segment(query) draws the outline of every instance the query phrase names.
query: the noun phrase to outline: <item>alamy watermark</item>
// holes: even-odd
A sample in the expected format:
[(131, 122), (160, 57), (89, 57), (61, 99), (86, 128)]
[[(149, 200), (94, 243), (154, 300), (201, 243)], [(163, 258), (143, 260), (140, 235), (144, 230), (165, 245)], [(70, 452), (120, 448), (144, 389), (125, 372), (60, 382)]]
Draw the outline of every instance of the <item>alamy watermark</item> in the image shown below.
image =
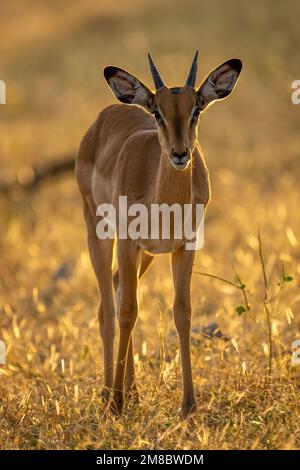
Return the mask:
[(300, 339), (296, 339), (298, 340), (293, 341), (292, 346), (292, 357), (291, 359), (292, 365), (300, 365)]
[(3, 340), (0, 340), (0, 365), (2, 365), (6, 364), (6, 346)]
[(2, 105), (6, 104), (6, 85), (4, 81), (0, 80), (0, 106), (2, 103)]
[(295, 90), (292, 94), (291, 96), (291, 100), (294, 105), (299, 105), (300, 103), (300, 80), (296, 80), (292, 82), (291, 87), (291, 88)]
[(117, 238), (122, 240), (127, 239), (144, 241), (149, 240), (184, 240), (186, 250), (198, 250), (202, 248), (204, 244), (204, 204), (182, 204), (176, 203), (169, 205), (165, 203), (159, 204), (153, 203), (148, 206), (140, 203), (128, 204), (127, 196), (119, 196), (117, 208), (114, 204), (106, 203), (102, 204), (97, 207), (96, 215), (102, 218), (96, 225), (96, 232), (99, 239), (114, 239), (117, 235)]

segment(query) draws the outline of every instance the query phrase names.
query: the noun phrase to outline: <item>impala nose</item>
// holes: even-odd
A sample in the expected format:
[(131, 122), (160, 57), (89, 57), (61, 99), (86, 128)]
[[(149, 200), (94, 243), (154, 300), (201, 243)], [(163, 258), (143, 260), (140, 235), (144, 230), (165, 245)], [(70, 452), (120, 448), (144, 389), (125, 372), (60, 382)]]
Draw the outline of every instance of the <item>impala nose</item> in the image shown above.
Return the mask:
[(186, 167), (189, 160), (189, 156), (188, 149), (187, 149), (183, 152), (180, 153), (176, 152), (173, 148), (172, 153), (172, 162), (176, 169), (181, 169)]

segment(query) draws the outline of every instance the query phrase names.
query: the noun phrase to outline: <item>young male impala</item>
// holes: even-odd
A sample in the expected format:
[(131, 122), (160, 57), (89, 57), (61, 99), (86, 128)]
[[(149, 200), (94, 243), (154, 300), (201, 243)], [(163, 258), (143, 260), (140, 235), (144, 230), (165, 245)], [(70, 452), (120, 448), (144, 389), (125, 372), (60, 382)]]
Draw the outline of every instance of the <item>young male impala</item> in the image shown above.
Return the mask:
[[(173, 307), (175, 322), (179, 337), (183, 380), (182, 415), (186, 416), (197, 408), (193, 388), (190, 352), (190, 337), (191, 315), (190, 286), (195, 252), (185, 249), (185, 239), (134, 240), (117, 238), (117, 271), (112, 275), (113, 239), (99, 239), (96, 233), (96, 207), (104, 203), (117, 204), (118, 196), (125, 195), (128, 199), (128, 204), (138, 201), (148, 207), (152, 204), (202, 204), (206, 207), (210, 198), (209, 175), (197, 139), (197, 125), (202, 112), (213, 102), (229, 95), (235, 86), (243, 65), (239, 59), (228, 60), (212, 71), (199, 88), (195, 88), (198, 52), (196, 53), (186, 83), (183, 87), (170, 88), (165, 85), (150, 56), (150, 67), (156, 90), (152, 91), (133, 75), (117, 67), (109, 66), (104, 69), (104, 75), (112, 91), (122, 104), (114, 104), (104, 109), (82, 139), (76, 164), (76, 176), (83, 199), (84, 212), (88, 233), (88, 243), (91, 260), (98, 282), (101, 299), (98, 313), (104, 353), (104, 383), (103, 396), (106, 402), (110, 401), (112, 411), (119, 415), (122, 411), (124, 400), (124, 380), (126, 392), (133, 391), (137, 397), (134, 372), (132, 333), (138, 314), (137, 288), (139, 279), (145, 272), (156, 254), (170, 252), (172, 259), (172, 267), (175, 298)], [(114, 290), (118, 290), (118, 317), (120, 333), (115, 375), (113, 374), (114, 363), (115, 307)]]

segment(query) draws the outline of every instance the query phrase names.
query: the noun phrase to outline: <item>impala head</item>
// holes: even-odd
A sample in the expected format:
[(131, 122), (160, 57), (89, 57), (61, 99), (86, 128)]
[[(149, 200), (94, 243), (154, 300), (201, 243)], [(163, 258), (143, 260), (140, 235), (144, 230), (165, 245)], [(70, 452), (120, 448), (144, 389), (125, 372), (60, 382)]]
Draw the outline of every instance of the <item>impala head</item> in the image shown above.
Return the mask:
[(230, 59), (213, 70), (199, 87), (195, 88), (196, 80), (198, 52), (196, 52), (188, 77), (184, 86), (170, 88), (165, 85), (149, 54), (150, 67), (156, 90), (152, 91), (137, 78), (126, 71), (114, 66), (109, 66), (104, 69), (104, 75), (115, 96), (123, 103), (140, 105), (155, 116), (160, 143), (164, 153), (169, 159), (173, 167), (177, 170), (184, 170), (188, 168), (197, 138), (197, 128), (199, 117), (202, 111), (215, 101), (222, 99), (229, 95), (234, 88), (243, 65), (239, 59)]

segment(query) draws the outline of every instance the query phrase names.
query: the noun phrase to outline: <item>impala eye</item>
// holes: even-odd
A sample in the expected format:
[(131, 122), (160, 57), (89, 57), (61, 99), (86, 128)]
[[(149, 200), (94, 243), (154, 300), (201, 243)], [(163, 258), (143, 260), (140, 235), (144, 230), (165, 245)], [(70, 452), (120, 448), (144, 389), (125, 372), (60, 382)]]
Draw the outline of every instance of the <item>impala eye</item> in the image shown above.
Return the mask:
[(192, 119), (196, 119), (194, 120), (198, 119), (200, 113), (200, 109), (198, 108), (194, 111)]
[(155, 118), (158, 123), (162, 123), (163, 121), (162, 117), (158, 111), (154, 111), (153, 114)]

